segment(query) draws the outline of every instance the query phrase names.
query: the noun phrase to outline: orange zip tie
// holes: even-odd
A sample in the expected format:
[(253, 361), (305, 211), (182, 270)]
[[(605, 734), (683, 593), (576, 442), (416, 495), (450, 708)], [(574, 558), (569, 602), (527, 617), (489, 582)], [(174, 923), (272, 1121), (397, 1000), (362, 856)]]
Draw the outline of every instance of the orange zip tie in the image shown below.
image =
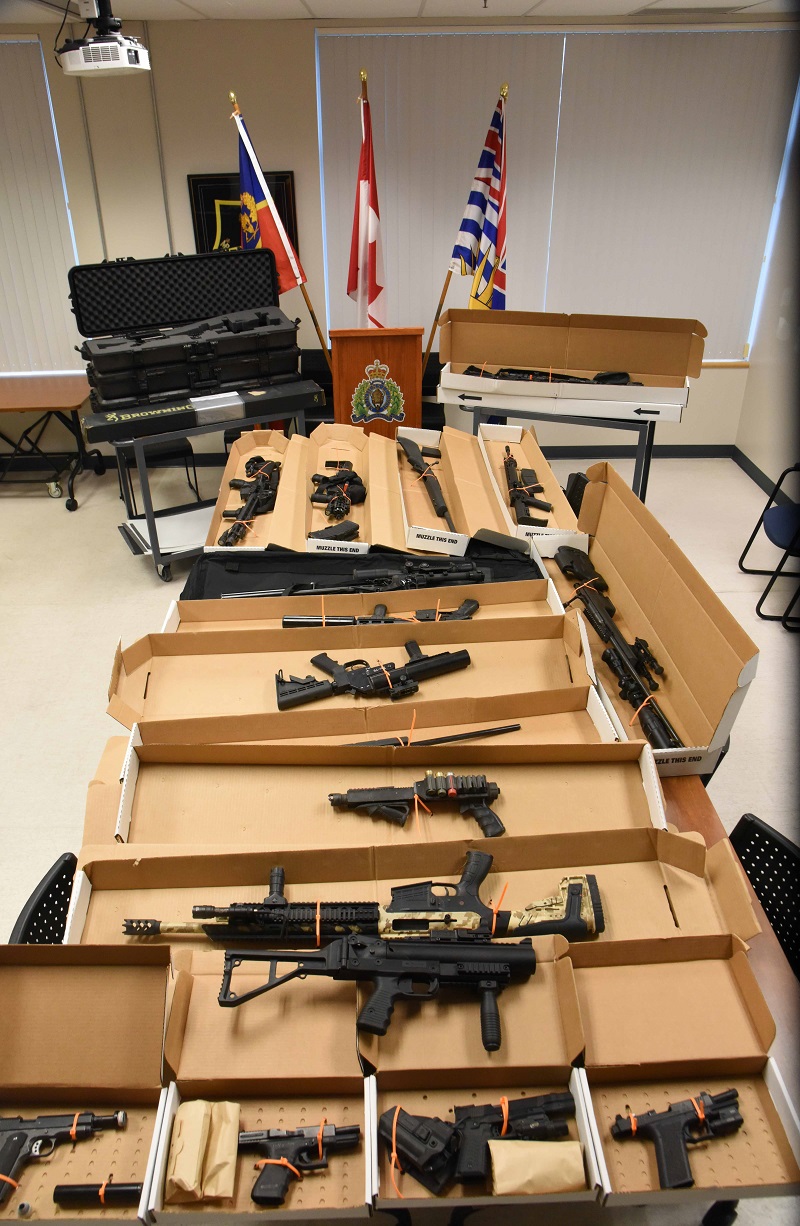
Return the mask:
[(389, 673), (383, 664), (379, 660), (378, 664), (385, 676), (389, 687), (389, 689), (393, 689), (391, 678)]
[(71, 1127), (69, 1133), (70, 1138), (74, 1143), (76, 1140), (76, 1135), (77, 1125), (81, 1112), (79, 1111), (75, 1113)]
[(509, 1104), (507, 1096), (501, 1096), (500, 1101), (500, 1106), (502, 1110), (503, 1122), (500, 1134), (501, 1137), (505, 1136), (508, 1128), (509, 1110)]
[(1, 1181), (9, 1185), (14, 1189), (18, 1189), (20, 1185), (18, 1182), (7, 1176), (0, 1174), (0, 1181)]
[(705, 1110), (702, 1101), (693, 1098), (689, 1098), (695, 1109), (697, 1115), (700, 1121), (705, 1121)]
[(420, 825), (419, 808), (420, 804), (429, 816), (433, 812), (422, 802), (417, 793), (415, 793), (414, 802), (416, 825), (417, 832), (420, 833)]
[(318, 949), (321, 944), (321, 921), (320, 917), (321, 907), (321, 903), (318, 898), (316, 905), (316, 945)]
[(323, 1158), (323, 1130), (327, 1120), (324, 1116), (321, 1121), (317, 1136), (318, 1146), (318, 1156), (321, 1161)]
[(437, 601), (434, 621), (437, 622), (440, 620), (440, 609), (441, 597)]
[(395, 1166), (400, 1173), (403, 1173), (399, 1161), (396, 1150), (396, 1135), (397, 1121), (401, 1108), (399, 1104), (395, 1110), (392, 1125), (392, 1148), (390, 1164), (390, 1179), (395, 1192), (400, 1199), (405, 1199), (397, 1184), (394, 1172)]
[(303, 1176), (302, 1172), (288, 1161), (284, 1156), (278, 1159), (261, 1159), (254, 1164), (254, 1169), (258, 1169), (268, 1164), (279, 1165), (287, 1167), (302, 1181)]
[(631, 1136), (635, 1136), (637, 1129), (638, 1123), (637, 1118), (634, 1114), (630, 1113), (628, 1117), (630, 1121), (631, 1127)]
[(113, 1180), (113, 1174), (108, 1176), (106, 1180), (101, 1185), (98, 1194), (99, 1201), (105, 1208), (105, 1192), (108, 1185)]
[(629, 722), (629, 727), (631, 727), (634, 721), (640, 712), (646, 705), (650, 703), (651, 699), (649, 694), (642, 703), (633, 714)]
[(432, 474), (435, 463), (439, 462), (438, 461), (428, 464), (424, 470), (414, 480), (417, 481), (424, 479), (425, 475)]
[(407, 742), (407, 747), (411, 747), (417, 716), (416, 709), (413, 709), (412, 716)]
[(506, 882), (496, 905), (492, 905), (492, 910), (493, 918), (492, 922), (491, 935), (494, 936), (497, 918), (497, 914), (501, 906), (508, 887), (508, 882)]
[(480, 377), (482, 377), (485, 370), (485, 369), (488, 359), (486, 359), (482, 365), (481, 368), (481, 372)]
[(574, 589), (576, 595), (582, 588), (589, 587), (596, 591), (593, 587), (594, 579), (589, 580), (577, 585)]

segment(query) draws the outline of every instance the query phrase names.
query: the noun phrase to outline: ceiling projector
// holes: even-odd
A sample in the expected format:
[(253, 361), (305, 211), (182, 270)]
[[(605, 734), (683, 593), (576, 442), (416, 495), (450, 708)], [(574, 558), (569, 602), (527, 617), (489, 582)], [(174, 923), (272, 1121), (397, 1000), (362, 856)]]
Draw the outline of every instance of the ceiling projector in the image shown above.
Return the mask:
[(121, 21), (113, 17), (109, 0), (77, 0), (80, 16), (95, 28), (94, 36), (77, 40), (69, 39), (55, 52), (61, 68), (66, 75), (90, 76), (99, 73), (111, 75), (123, 75), (150, 69), (149, 52), (138, 39), (121, 33)]

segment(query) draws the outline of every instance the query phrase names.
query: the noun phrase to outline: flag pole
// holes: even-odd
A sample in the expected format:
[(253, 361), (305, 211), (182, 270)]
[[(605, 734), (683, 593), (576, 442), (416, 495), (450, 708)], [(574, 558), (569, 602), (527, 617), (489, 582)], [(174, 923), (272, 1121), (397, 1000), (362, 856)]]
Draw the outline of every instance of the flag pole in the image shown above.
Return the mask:
[(422, 364), (422, 375), (424, 376), (431, 350), (434, 336), (439, 319), (444, 303), (452, 274), (452, 270), (449, 267), (444, 283), (428, 339), (427, 345)]
[[(332, 371), (331, 357), (304, 282), (300, 281), (298, 271), (295, 265), (295, 259), (290, 258), (298, 285), (301, 290), (324, 355), (330, 370)], [(246, 142), (254, 170), (268, 202), (272, 199), (252, 147), (241, 126), (237, 123), (241, 139)], [(238, 104), (235, 93), (231, 91), (228, 96), (233, 108), (232, 118), (241, 118), (241, 111)], [(273, 213), (276, 226), (283, 232), (283, 226), (279, 216)]]

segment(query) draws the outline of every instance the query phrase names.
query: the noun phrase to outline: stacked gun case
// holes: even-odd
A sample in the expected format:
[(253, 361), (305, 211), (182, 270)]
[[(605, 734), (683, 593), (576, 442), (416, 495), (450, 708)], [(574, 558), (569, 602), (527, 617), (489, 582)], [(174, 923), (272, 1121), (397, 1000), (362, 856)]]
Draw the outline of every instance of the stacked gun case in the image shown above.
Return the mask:
[(248, 252), (221, 252), (140, 260), (130, 259), (75, 266), (69, 273), (72, 307), (80, 333), (87, 338), (79, 351), (87, 363), (93, 409), (101, 413), (155, 404), (174, 398), (289, 383), (300, 380), (296, 320), (290, 320), (279, 308), (274, 254), (266, 248)]

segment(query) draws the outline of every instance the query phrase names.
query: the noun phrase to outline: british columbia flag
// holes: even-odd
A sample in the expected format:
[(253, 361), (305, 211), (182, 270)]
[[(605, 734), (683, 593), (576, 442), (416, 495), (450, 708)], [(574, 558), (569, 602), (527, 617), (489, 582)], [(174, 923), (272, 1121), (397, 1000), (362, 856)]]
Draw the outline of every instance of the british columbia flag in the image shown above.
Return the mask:
[(450, 270), (473, 277), (468, 306), (477, 309), (505, 309), (506, 271), (506, 175), (504, 141), (506, 87), (504, 87), (493, 115), (450, 262)]
[(378, 199), (369, 102), (366, 97), (361, 98), (362, 142), (359, 163), (347, 287), (347, 294), (358, 303), (358, 328), (386, 327), (386, 297)]

